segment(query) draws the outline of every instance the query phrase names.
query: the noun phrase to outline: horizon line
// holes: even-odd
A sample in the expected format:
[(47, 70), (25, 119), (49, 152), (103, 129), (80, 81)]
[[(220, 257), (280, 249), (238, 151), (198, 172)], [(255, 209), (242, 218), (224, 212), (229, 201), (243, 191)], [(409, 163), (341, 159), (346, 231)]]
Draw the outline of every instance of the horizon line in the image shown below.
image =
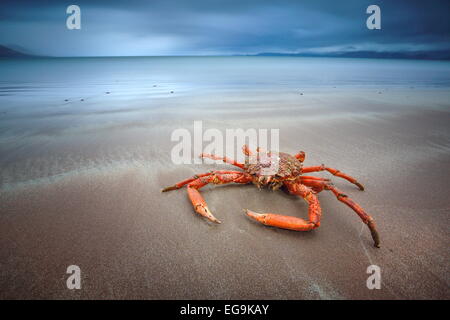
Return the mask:
[(429, 61), (449, 61), (450, 57), (442, 58), (426, 58), (402, 56), (395, 57), (389, 56), (379, 56), (375, 57), (361, 56), (348, 56), (344, 55), (340, 56), (335, 54), (316, 55), (288, 54), (281, 54), (277, 53), (268, 55), (262, 54), (233, 54), (203, 55), (116, 55), (107, 56), (103, 55), (95, 56), (62, 56), (40, 55), (9, 56), (0, 56), (0, 59), (65, 59), (84, 58), (88, 59), (99, 58), (187, 58), (191, 57), (191, 58), (236, 57), (247, 57), (270, 58), (324, 58), (347, 59), (359, 59), (382, 60), (406, 60)]

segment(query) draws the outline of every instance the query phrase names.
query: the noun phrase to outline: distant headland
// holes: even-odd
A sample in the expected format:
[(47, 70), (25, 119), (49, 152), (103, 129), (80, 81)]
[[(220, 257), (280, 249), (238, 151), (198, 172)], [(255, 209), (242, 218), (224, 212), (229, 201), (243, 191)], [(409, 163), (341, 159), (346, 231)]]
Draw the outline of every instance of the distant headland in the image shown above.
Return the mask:
[(23, 52), (1, 45), (0, 46), (0, 57), (16, 58), (20, 58), (37, 57), (36, 55), (31, 54)]

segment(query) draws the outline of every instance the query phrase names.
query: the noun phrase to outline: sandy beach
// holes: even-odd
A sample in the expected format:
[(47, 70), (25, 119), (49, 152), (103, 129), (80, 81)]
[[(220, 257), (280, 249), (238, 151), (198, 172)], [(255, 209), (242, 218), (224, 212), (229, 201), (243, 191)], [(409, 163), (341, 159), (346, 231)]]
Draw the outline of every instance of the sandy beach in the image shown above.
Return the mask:
[[(59, 107), (27, 114), (6, 109), (2, 119), (0, 219), (0, 299), (36, 298), (89, 299), (450, 299), (449, 261), (450, 97), (449, 89), (404, 87), (355, 88), (325, 88), (224, 90), (219, 93), (186, 92), (165, 88), (151, 100), (138, 96), (119, 98), (114, 90), (84, 100), (58, 101)], [(280, 149), (290, 153), (306, 151), (305, 165), (326, 164), (356, 177), (367, 189), (363, 192), (344, 180), (332, 177), (333, 182), (369, 212), (376, 219), (382, 243), (381, 249), (374, 248), (369, 232), (356, 214), (325, 191), (319, 195), (323, 211), (321, 227), (311, 232), (295, 232), (262, 226), (245, 216), (242, 208), (306, 217), (307, 207), (302, 200), (279, 191), (259, 190), (251, 185), (206, 186), (202, 191), (211, 210), (223, 223), (213, 226), (194, 212), (184, 189), (161, 194), (162, 188), (198, 173), (231, 167), (224, 165), (174, 165), (169, 156), (174, 143), (170, 140), (171, 132), (179, 127), (192, 130), (193, 120), (202, 120), (205, 128), (251, 128), (280, 129)], [(82, 273), (82, 290), (67, 290), (66, 267), (78, 264)], [(369, 290), (366, 285), (367, 269), (371, 264), (381, 267), (382, 285), (380, 290)], [(316, 176), (331, 177), (326, 172)]]

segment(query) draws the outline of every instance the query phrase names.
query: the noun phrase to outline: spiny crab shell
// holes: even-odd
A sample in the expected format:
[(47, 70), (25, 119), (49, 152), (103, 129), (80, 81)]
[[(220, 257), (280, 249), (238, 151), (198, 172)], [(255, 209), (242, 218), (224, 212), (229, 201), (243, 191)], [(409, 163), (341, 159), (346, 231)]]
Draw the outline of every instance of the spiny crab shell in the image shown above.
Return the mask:
[(283, 181), (296, 179), (301, 175), (302, 169), (302, 162), (290, 154), (279, 152), (280, 153), (272, 152), (258, 152), (258, 153), (248, 156), (245, 161), (244, 170), (249, 174), (253, 176), (253, 183), (259, 188), (266, 186), (271, 189), (275, 190), (279, 188), (283, 185)]

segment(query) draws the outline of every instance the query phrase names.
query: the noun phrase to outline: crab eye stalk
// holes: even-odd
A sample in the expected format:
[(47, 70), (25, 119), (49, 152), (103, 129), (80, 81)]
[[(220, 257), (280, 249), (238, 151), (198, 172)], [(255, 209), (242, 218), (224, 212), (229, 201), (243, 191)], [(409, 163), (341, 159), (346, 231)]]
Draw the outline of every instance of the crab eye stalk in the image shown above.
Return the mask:
[(304, 151), (301, 151), (295, 155), (295, 159), (296, 157), (300, 162), (304, 162), (305, 158), (306, 155)]

